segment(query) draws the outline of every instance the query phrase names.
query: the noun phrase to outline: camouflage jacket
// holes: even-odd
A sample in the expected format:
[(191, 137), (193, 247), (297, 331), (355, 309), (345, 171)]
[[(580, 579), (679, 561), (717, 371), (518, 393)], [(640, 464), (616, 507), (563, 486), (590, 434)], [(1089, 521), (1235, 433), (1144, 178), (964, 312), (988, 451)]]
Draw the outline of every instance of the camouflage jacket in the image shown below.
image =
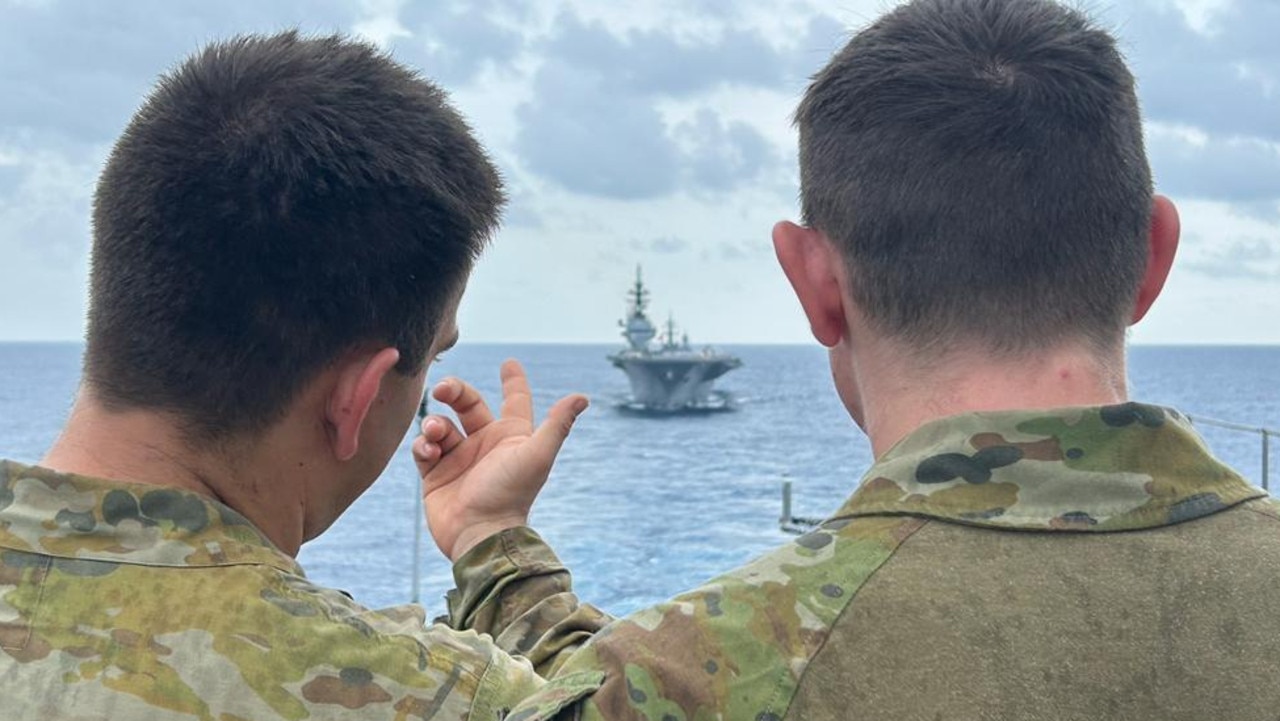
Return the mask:
[[(496, 719), (543, 683), (527, 661), (503, 654), (488, 637), (424, 623), (423, 610), (415, 605), (371, 612), (339, 592), (310, 583), (294, 560), (278, 550), (243, 517), (220, 503), (177, 489), (117, 483), (3, 462), (0, 474), (0, 719), (255, 719)], [(540, 586), (568, 585), (562, 567), (548, 563), (513, 584), (525, 599)], [(580, 673), (580, 693), (591, 691), (601, 675)], [(559, 650), (573, 646), (562, 639), (550, 639)]]
[[(824, 524), (793, 542), (684, 594), (612, 624), (558, 666), (550, 685), (514, 710), (511, 719), (549, 718), (575, 687), (557, 681), (600, 670), (608, 677), (598, 692), (577, 702), (566, 716), (599, 719), (778, 721), (784, 719), (1274, 719), (1280, 696), (1274, 676), (1280, 654), (1280, 514), (1267, 495), (1212, 458), (1187, 421), (1175, 411), (1132, 403), (1110, 407), (962, 415), (926, 424), (890, 450), (871, 468), (852, 497)], [(492, 558), (465, 557), (455, 572), (461, 584), (454, 616), (518, 649), (555, 626), (545, 618), (541, 629), (504, 616), (500, 579), (475, 577), (476, 569), (520, 575), (518, 557), (536, 566), (555, 561), (533, 542)]]

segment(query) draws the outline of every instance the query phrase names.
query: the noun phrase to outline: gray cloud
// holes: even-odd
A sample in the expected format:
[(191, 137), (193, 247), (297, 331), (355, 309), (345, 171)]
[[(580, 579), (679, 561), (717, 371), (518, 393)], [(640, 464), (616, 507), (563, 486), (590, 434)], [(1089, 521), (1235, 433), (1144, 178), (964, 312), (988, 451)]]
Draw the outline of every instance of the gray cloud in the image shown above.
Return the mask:
[(1235, 278), (1257, 280), (1271, 280), (1280, 279), (1280, 250), (1275, 243), (1263, 238), (1253, 237), (1239, 239), (1204, 254), (1199, 258), (1189, 261), (1184, 265), (1187, 269), (1205, 275), (1221, 278)]
[(786, 80), (786, 64), (780, 54), (757, 31), (726, 27), (718, 37), (701, 41), (688, 41), (658, 30), (632, 30), (619, 38), (599, 22), (585, 23), (570, 11), (558, 16), (553, 37), (539, 50), (572, 65), (597, 68), (607, 75), (610, 86), (620, 90), (645, 95), (686, 96), (723, 85), (778, 87)]
[(0, 162), (0, 198), (7, 198), (15, 193), (26, 174), (23, 170), (15, 164), (11, 165)]
[(358, 5), (337, 0), (262, 2), (176, 3), (165, 0), (137, 0), (129, 2), (55, 2), (7, 5), (0, 12), (0, 46), (5, 49), (0, 68), (0, 127), (33, 129), (40, 137), (65, 142), (107, 142), (119, 132), (159, 74), (205, 42), (244, 32), (275, 32), (295, 25), (324, 32), (346, 27), (358, 19)]
[(6, 159), (14, 164), (0, 166), (9, 187), (0, 193), (0, 236), (14, 251), (40, 259), (49, 268), (62, 268), (76, 263), (84, 254), (88, 236), (90, 197), (96, 167), (87, 163), (80, 163), (51, 152), (38, 152)]
[[(812, 14), (799, 37), (781, 38), (742, 24), (745, 6), (735, 0), (694, 0), (687, 9), (718, 28), (700, 37), (660, 28), (617, 32), (567, 11), (557, 15), (548, 35), (538, 37), (532, 4), (518, 0), (434, 0), (405, 2), (399, 20), (415, 37), (395, 40), (395, 53), (451, 87), (474, 84), (487, 66), (518, 74), (521, 58), (540, 62), (532, 78), (532, 99), (519, 107), (514, 148), (520, 167), (581, 195), (625, 199), (661, 198), (679, 191), (720, 195), (769, 175), (784, 176), (795, 159), (749, 126), (707, 109), (671, 127), (657, 109), (664, 99), (693, 100), (720, 87), (783, 90), (797, 98), (809, 76), (847, 39), (850, 29), (827, 14)], [(78, 162), (94, 159), (121, 129), (157, 75), (204, 42), (240, 32), (271, 32), (296, 25), (315, 32), (347, 29), (363, 18), (362, 4), (353, 0), (233, 0), (217, 3), (177, 3), (155, 0), (104, 3), (57, 1), (0, 6), (0, 95), (0, 147), (46, 147)], [(1269, 208), (1280, 195), (1280, 159), (1258, 141), (1280, 142), (1280, 45), (1271, 39), (1280, 24), (1280, 3), (1264, 0), (1238, 0), (1216, 16), (1209, 36), (1192, 31), (1174, 9), (1140, 1), (1109, 11), (1139, 79), (1144, 111), (1151, 120), (1200, 127), (1210, 138), (1201, 148), (1170, 137), (1152, 138), (1149, 152), (1162, 188), (1172, 193)], [(0, 165), (0, 199), (13, 196), (29, 169)], [(512, 223), (533, 226), (538, 219), (513, 204)]]
[(531, 229), (539, 229), (544, 227), (545, 221), (533, 197), (523, 192), (516, 192), (511, 194), (503, 214), (503, 225), (507, 227), (517, 227)]
[[(831, 56), (851, 38), (854, 30), (830, 15), (818, 14), (809, 19), (805, 34), (794, 47), (788, 57), (790, 64), (790, 76), (794, 79), (807, 79), (827, 63)], [(803, 86), (799, 83), (792, 84), (798, 90)]]
[(526, 167), (574, 192), (616, 198), (645, 198), (665, 195), (674, 189), (680, 161), (678, 151), (666, 136), (664, 121), (646, 97), (620, 93), (609, 87), (600, 73), (570, 65), (556, 58), (545, 61), (534, 80), (534, 100), (516, 110), (520, 124), (515, 147)]
[(675, 128), (675, 135), (687, 149), (685, 159), (694, 187), (715, 191), (729, 190), (756, 177), (761, 171), (778, 163), (780, 154), (757, 130), (742, 122), (725, 123), (715, 112), (705, 109), (698, 112), (694, 120)]
[[(691, 285), (701, 281), (698, 257), (736, 269), (720, 279), (758, 296), (747, 271), (768, 260), (767, 221), (757, 217), (762, 201), (789, 208), (795, 193), (794, 147), (778, 148), (770, 140), (713, 103), (729, 97), (735, 112), (746, 109), (779, 118), (789, 109), (751, 107), (766, 90), (794, 106), (810, 76), (848, 36), (851, 27), (790, 0), (769, 0), (768, 11), (788, 20), (775, 27), (752, 28), (765, 5), (741, 0), (665, 0), (627, 5), (642, 31), (616, 31), (573, 15), (559, 16), (548, 30), (547, 4), (522, 0), (406, 0), (398, 19), (415, 37), (392, 38), (393, 53), (478, 105), (461, 109), (497, 131), (498, 155), (512, 163), (509, 226), (519, 227), (538, 250), (535, 261), (516, 254), (494, 260), (520, 266), (509, 276), (536, 295), (538, 278), (557, 278), (526, 264), (586, 268), (592, 277), (610, 278), (598, 296), (618, 305), (618, 267), (629, 269), (643, 257), (696, 261), (673, 264)], [(159, 0), (0, 0), (0, 265), (20, 269), (0, 298), (0, 309), (32, 309), (0, 324), (6, 337), (76, 337), (81, 319), (90, 191), (104, 153), (159, 74), (203, 43), (243, 31), (271, 32), (293, 26), (321, 32), (349, 29), (368, 16), (364, 0), (222, 0), (206, 3)], [(1262, 141), (1280, 142), (1280, 43), (1273, 42), (1280, 4), (1269, 0), (1234, 0), (1207, 38), (1189, 29), (1175, 11), (1152, 9), (1157, 0), (1127, 0), (1103, 5), (1133, 63), (1146, 115), (1161, 124), (1194, 126), (1208, 136), (1203, 147), (1168, 134), (1151, 137), (1151, 160), (1161, 186), (1177, 198), (1213, 198), (1231, 203), (1230, 215), (1269, 213), (1253, 235), (1233, 235), (1227, 211), (1216, 205), (1203, 212), (1207, 227), (1190, 229), (1178, 265), (1201, 275), (1266, 281), (1239, 284), (1242, 303), (1257, 307), (1280, 280), (1280, 250), (1267, 232), (1280, 216), (1280, 171)], [(725, 315), (723, 332), (802, 340), (789, 305), (786, 317)], [(527, 333), (531, 323), (507, 305), (489, 309), (483, 337)], [(893, 2), (829, 4), (835, 14), (861, 25), (869, 13)], [(585, 249), (558, 236), (623, 237)], [(596, 325), (577, 327), (567, 314), (552, 333), (597, 333)], [(662, 215), (698, 211), (715, 219), (702, 226)], [(655, 238), (677, 220), (690, 241)], [(527, 101), (510, 117), (511, 100), (495, 96), (509, 88)], [(643, 201), (616, 215), (619, 204), (592, 202), (601, 197)], [(1172, 331), (1172, 340), (1217, 332), (1214, 327)], [(564, 187), (582, 197), (532, 192), (550, 186)], [(1270, 341), (1262, 324), (1241, 333)], [(661, 201), (677, 193), (693, 197), (674, 202)], [(634, 247), (622, 225), (641, 238)], [(654, 24), (663, 13), (676, 22)], [(751, 194), (733, 195), (746, 182)], [(471, 301), (484, 310), (482, 294)]]
[(1254, 138), (1210, 136), (1201, 145), (1169, 133), (1158, 133), (1148, 136), (1148, 152), (1159, 189), (1172, 195), (1250, 204), (1280, 198), (1280, 145), (1270, 145)]
[[(1280, 25), (1280, 4), (1270, 0), (1239, 0), (1215, 16), (1212, 35), (1204, 35), (1188, 27), (1179, 13), (1172, 8), (1154, 8), (1144, 4), (1141, 11), (1118, 29), (1128, 45), (1127, 55), (1138, 79), (1140, 96), (1147, 119), (1198, 126), (1213, 135), (1254, 137), (1280, 142), (1280, 44), (1275, 43), (1275, 34)], [(1268, 82), (1273, 87), (1269, 94), (1262, 89)]]
[[(729, 27), (706, 43), (695, 43), (655, 30), (635, 30), (619, 37), (598, 22), (585, 22), (569, 11), (558, 15), (551, 37), (537, 47), (547, 57), (535, 75), (533, 99), (518, 109), (517, 152), (525, 168), (579, 194), (624, 199), (660, 198), (684, 187), (697, 192), (726, 192), (749, 182), (780, 161), (780, 154), (757, 130), (742, 122), (725, 122), (717, 113), (704, 108), (689, 122), (670, 128), (657, 109), (657, 101), (666, 98), (682, 98), (724, 86), (782, 87), (791, 77), (789, 57), (772, 47), (757, 31)], [(816, 21), (817, 34), (829, 32), (830, 26)]]
[(719, 255), (722, 260), (731, 261), (740, 261), (749, 260), (751, 256), (741, 245), (731, 243), (726, 241), (719, 244)]
[(628, 244), (633, 251), (665, 255), (670, 255), (682, 253), (688, 250), (692, 246), (688, 240), (674, 237), (666, 236), (646, 240), (634, 239)]
[(360, 4), (338, 0), (262, 2), (241, 0), (213, 3), (181, 3), (164, 0), (130, 0), (126, 2), (50, 1), (33, 3), (0, 3), (0, 98), (0, 227), (0, 267), (24, 269), (3, 292), (0, 304), (11, 309), (22, 307), (23, 299), (40, 298), (38, 303), (2, 329), (13, 338), (70, 337), (78, 336), (89, 232), (90, 197), (103, 156), (160, 74), (209, 41), (249, 32), (271, 33), (297, 26), (306, 31), (326, 33), (348, 27), (360, 17)]
[(500, 0), (474, 0), (467, 2), (433, 2), (409, 2), (402, 11), (400, 21), (414, 37), (392, 43), (397, 56), (415, 63), (430, 77), (449, 87), (472, 83), (486, 66), (507, 67), (514, 61), (527, 43), (523, 33), (502, 23), (505, 17), (517, 22), (528, 19), (529, 8), (526, 4)]

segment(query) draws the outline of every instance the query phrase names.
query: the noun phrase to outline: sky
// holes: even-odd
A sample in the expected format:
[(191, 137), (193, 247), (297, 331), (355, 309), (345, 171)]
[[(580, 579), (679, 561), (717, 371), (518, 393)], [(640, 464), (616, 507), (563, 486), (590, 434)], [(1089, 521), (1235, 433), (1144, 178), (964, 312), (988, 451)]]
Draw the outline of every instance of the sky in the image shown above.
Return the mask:
[[(657, 318), (671, 314), (696, 343), (812, 343), (802, 314), (773, 258), (769, 231), (776, 220), (798, 218), (795, 134), (790, 118), (809, 77), (856, 31), (894, 4), (883, 0), (620, 0), (222, 0), (0, 0), (0, 340), (79, 340), (84, 329), (92, 189), (110, 147), (159, 74), (204, 43), (239, 33), (287, 29), (365, 36), (445, 87), (502, 169), (511, 197), (503, 226), (473, 275), (458, 318), (464, 342), (615, 342), (634, 268), (642, 264)], [(1183, 244), (1163, 297), (1130, 337), (1136, 343), (1280, 343), (1280, 43), (1280, 3), (1275, 0), (1115, 0), (1083, 6), (1116, 35), (1137, 78), (1157, 190), (1175, 199), (1183, 219)]]

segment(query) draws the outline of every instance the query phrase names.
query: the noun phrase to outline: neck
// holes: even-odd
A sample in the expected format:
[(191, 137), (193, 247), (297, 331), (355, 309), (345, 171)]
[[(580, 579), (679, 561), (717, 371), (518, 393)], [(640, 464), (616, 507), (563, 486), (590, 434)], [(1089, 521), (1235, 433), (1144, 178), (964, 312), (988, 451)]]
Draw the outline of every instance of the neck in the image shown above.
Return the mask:
[(954, 352), (927, 364), (912, 360), (913, 354), (896, 350), (852, 354), (850, 370), (857, 392), (857, 402), (849, 408), (868, 436), (877, 459), (901, 439), (929, 421), (969, 412), (1043, 409), (1073, 406), (1109, 405), (1127, 400), (1123, 349), (1105, 355), (1085, 346), (1067, 345), (1011, 358), (1000, 358), (975, 351)]
[(269, 438), (254, 444), (236, 444), (234, 449), (214, 451), (192, 449), (179, 432), (178, 424), (166, 414), (139, 410), (109, 411), (82, 389), (63, 431), (38, 465), (54, 470), (110, 480), (184, 489), (221, 502), (247, 518), (280, 550), (295, 557), (304, 537), (305, 507), (302, 482), (295, 471), (305, 470), (285, 461), (293, 455), (265, 450), (274, 447)]

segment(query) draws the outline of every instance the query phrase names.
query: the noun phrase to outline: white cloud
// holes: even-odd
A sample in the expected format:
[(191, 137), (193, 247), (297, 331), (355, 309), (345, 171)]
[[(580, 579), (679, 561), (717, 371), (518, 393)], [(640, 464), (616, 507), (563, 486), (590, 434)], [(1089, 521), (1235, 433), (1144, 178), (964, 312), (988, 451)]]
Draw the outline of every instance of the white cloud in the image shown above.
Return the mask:
[(73, 157), (53, 150), (10, 144), (0, 140), (0, 165), (17, 177), (0, 199), (0, 249), (9, 250), (23, 248), (29, 253), (35, 253), (39, 263), (51, 267), (63, 267), (75, 263), (86, 254), (89, 222), (88, 211), (98, 165), (97, 158), (89, 159)]
[(78, 337), (84, 315), (90, 197), (98, 163), (73, 158), (50, 150), (30, 148), (29, 144), (0, 140), (0, 171), (13, 175), (13, 182), (0, 184), (0, 267), (4, 267), (4, 282), (0, 284), (0, 338), (35, 340), (58, 340)]
[(1187, 24), (1197, 32), (1211, 36), (1219, 30), (1214, 21), (1223, 13), (1234, 6), (1234, 0), (1173, 0), (1173, 4), (1182, 14)]
[(1266, 281), (1280, 284), (1280, 201), (1274, 209), (1275, 215), (1270, 218), (1237, 212), (1230, 204), (1192, 200), (1180, 204), (1185, 231), (1180, 250), (1179, 264), (1186, 271), (1232, 282), (1240, 279)]
[(1147, 147), (1157, 184), (1163, 192), (1204, 199), (1227, 201), (1253, 205), (1280, 202), (1280, 143), (1261, 138), (1235, 135), (1212, 135), (1199, 128), (1150, 122), (1147, 126)]
[[(505, 228), (479, 267), (463, 307), (464, 335), (473, 340), (612, 341), (623, 291), (637, 262), (645, 264), (660, 312), (673, 311), (695, 341), (809, 341), (807, 328), (771, 255), (768, 232), (774, 220), (796, 216), (795, 132), (789, 118), (808, 78), (854, 30), (893, 5), (883, 0), (643, 0), (603, 3), (587, 0), (345, 0), (191, 5), (144, 0), (122, 0), (107, 10), (93, 5), (9, 0), (0, 4), (0, 93), (15, 100), (0, 108), (0, 266), (23, 269), (0, 293), (0, 338), (78, 338), (83, 310), (90, 191), (106, 147), (157, 74), (201, 42), (234, 33), (294, 26), (359, 33), (443, 83), (503, 168), (514, 200)], [(1116, 25), (1139, 79), (1152, 163), (1160, 183), (1183, 207), (1185, 241), (1178, 268), (1151, 317), (1134, 333), (1138, 341), (1248, 340), (1274, 343), (1278, 279), (1271, 248), (1280, 243), (1280, 104), (1277, 57), (1266, 24), (1278, 15), (1269, 0), (1119, 0), (1101, 8), (1102, 20)]]
[(362, 0), (361, 5), (366, 15), (352, 26), (353, 33), (365, 38), (381, 47), (386, 48), (399, 38), (408, 38), (413, 36), (400, 22), (399, 14), (404, 4), (404, 0)]
[[(1174, 268), (1163, 292), (1146, 319), (1134, 329), (1132, 337), (1135, 342), (1220, 344), (1237, 343), (1280, 343), (1280, 326), (1276, 322), (1280, 312), (1280, 220), (1267, 220), (1237, 211), (1228, 203), (1194, 200), (1177, 202), (1182, 222), (1183, 235)], [(1280, 218), (1280, 205), (1276, 205), (1274, 218)]]
[(1260, 89), (1264, 98), (1270, 99), (1275, 96), (1280, 79), (1266, 69), (1248, 61), (1241, 61), (1234, 64), (1238, 76), (1243, 80), (1256, 83)]

